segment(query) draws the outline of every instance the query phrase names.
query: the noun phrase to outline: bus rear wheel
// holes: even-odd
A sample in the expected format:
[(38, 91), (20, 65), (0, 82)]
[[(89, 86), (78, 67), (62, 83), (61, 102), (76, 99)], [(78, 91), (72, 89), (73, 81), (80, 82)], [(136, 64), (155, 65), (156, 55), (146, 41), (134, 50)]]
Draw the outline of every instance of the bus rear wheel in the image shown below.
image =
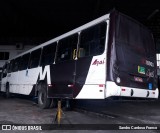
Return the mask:
[(40, 108), (44, 109), (49, 108), (51, 103), (51, 99), (47, 98), (47, 89), (46, 85), (42, 84), (41, 83), (41, 87), (38, 92), (38, 104)]

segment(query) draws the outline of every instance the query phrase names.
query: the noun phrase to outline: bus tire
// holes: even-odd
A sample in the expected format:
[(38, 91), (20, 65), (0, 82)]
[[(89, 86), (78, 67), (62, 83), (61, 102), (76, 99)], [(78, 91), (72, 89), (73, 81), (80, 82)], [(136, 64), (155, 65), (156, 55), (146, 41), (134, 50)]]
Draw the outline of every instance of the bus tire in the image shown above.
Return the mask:
[(9, 89), (9, 83), (7, 83), (6, 86), (6, 98), (10, 98), (11, 96)]
[(47, 88), (45, 84), (41, 84), (41, 87), (38, 92), (38, 104), (40, 108), (44, 109), (49, 108), (51, 103), (51, 99), (47, 98)]

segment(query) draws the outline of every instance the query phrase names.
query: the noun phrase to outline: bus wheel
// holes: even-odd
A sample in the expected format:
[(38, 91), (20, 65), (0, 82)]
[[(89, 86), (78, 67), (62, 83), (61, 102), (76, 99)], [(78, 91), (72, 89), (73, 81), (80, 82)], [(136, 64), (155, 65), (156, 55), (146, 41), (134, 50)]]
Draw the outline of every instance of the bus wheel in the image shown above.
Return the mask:
[(40, 90), (39, 88), (38, 97), (38, 104), (40, 108), (44, 109), (49, 108), (51, 103), (51, 99), (47, 98), (47, 89), (46, 85), (42, 84)]
[(6, 86), (6, 98), (10, 98), (11, 95), (9, 91), (9, 83), (7, 83)]

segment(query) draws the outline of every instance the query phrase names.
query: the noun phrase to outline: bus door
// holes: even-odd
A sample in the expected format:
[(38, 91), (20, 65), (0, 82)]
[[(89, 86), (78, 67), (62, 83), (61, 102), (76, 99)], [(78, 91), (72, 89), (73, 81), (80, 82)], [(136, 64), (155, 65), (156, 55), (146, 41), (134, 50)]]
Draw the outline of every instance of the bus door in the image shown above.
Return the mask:
[(75, 75), (75, 59), (73, 58), (73, 54), (76, 48), (77, 48), (78, 38), (78, 34), (74, 34), (58, 41), (58, 43), (56, 53), (56, 58), (55, 62), (50, 68), (51, 73), (51, 77), (52, 89), (49, 89), (48, 96), (49, 97), (54, 97), (69, 98), (73, 98), (73, 89), (72, 87), (74, 83)]

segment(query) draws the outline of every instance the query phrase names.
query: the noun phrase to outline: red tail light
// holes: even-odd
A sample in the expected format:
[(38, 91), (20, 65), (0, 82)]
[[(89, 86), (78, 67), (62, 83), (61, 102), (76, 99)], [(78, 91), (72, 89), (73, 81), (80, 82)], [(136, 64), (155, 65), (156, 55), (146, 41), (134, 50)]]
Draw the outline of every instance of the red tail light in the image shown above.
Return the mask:
[(99, 87), (104, 87), (104, 85), (103, 84), (99, 84)]

